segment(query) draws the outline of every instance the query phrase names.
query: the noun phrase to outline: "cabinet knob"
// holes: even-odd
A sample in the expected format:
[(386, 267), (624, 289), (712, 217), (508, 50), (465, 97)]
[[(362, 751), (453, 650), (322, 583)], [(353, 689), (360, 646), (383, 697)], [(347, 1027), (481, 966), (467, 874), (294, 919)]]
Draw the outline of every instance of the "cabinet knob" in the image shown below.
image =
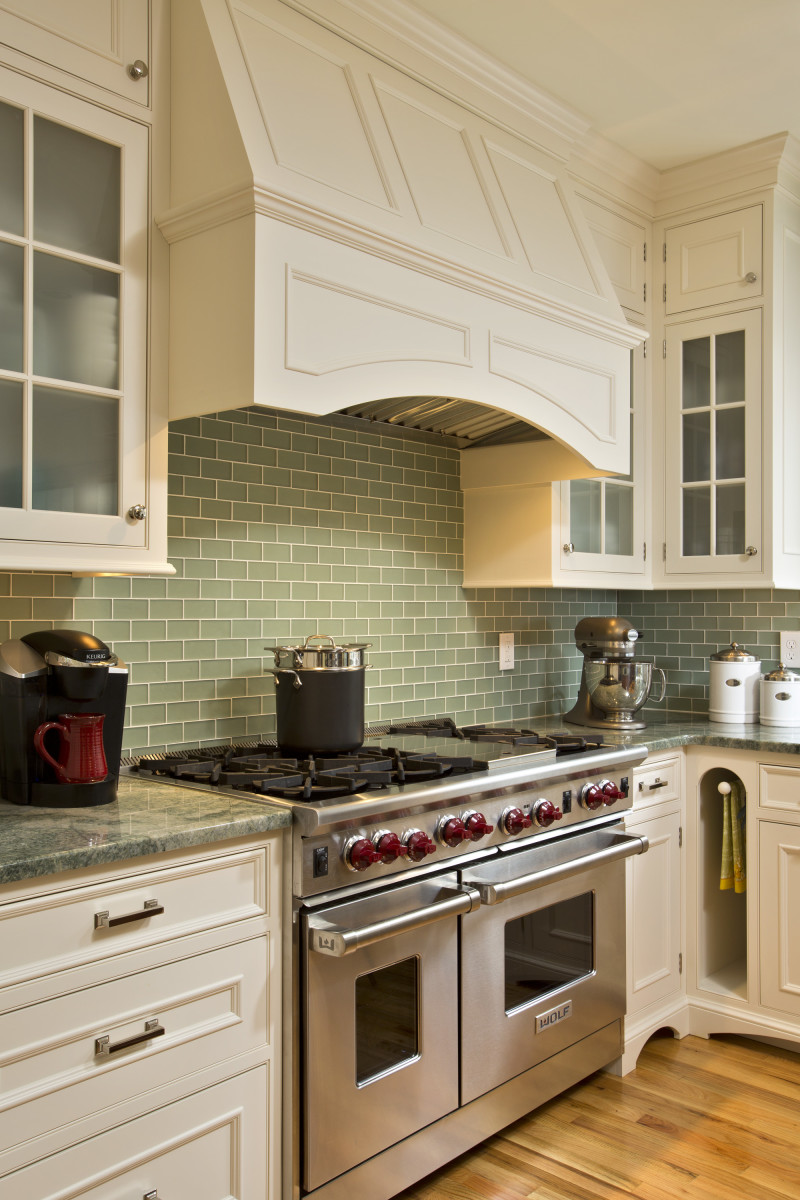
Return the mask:
[(755, 557), (758, 553), (757, 548), (751, 545), (746, 547), (745, 554), (750, 557)]
[(758, 277), (756, 273), (751, 271), (746, 274), (744, 278), (744, 282), (748, 284), (753, 284), (757, 282)]
[(141, 59), (136, 59), (128, 68), (128, 73), (131, 78), (136, 81), (147, 77), (149, 73), (148, 65)]
[(562, 549), (565, 554), (572, 554), (574, 551), (574, 543), (568, 542), (563, 545)]
[(145, 519), (147, 515), (147, 509), (145, 504), (135, 504), (129, 508), (128, 515), (132, 520), (141, 521)]

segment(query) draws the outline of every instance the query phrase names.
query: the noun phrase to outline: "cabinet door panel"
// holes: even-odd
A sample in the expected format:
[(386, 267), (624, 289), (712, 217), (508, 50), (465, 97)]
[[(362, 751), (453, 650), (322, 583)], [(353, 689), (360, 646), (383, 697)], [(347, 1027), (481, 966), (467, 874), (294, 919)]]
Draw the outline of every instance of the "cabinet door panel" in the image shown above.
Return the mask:
[(760, 994), (761, 1004), (800, 1018), (800, 827), (759, 821)]
[(629, 1017), (681, 990), (679, 965), (681, 922), (681, 878), (679, 840), (680, 816), (676, 811), (644, 821), (626, 822), (626, 830), (646, 835), (650, 841), (647, 853), (628, 861), (628, 999), (627, 1010)]
[(762, 210), (760, 204), (749, 208), (665, 230), (666, 260), (666, 314), (671, 315), (715, 304), (739, 301), (762, 295)]
[(645, 255), (646, 229), (632, 220), (608, 209), (590, 198), (579, 195), (579, 199), (602, 259), (621, 305), (625, 308), (643, 315), (645, 314)]

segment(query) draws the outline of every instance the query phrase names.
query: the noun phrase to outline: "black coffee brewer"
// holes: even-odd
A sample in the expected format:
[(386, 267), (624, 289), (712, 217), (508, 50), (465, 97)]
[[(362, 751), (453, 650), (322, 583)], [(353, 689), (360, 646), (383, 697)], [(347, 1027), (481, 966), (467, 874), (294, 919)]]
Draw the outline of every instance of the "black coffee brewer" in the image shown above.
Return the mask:
[(54, 807), (81, 807), (108, 803), (116, 799), (123, 733), (128, 669), (104, 643), (91, 634), (72, 630), (45, 630), (0, 644), (0, 797), (9, 802)]

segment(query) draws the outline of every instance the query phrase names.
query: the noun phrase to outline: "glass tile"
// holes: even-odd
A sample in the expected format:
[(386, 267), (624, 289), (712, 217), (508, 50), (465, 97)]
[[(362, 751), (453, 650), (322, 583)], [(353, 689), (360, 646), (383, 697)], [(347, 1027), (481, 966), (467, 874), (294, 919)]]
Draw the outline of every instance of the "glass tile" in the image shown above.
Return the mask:
[(605, 487), (605, 553), (629, 556), (633, 556), (633, 503), (634, 493), (632, 487), (606, 482)]
[(54, 511), (105, 514), (118, 514), (119, 399), (38, 386), (33, 388), (33, 412), (32, 433), (33, 447), (33, 508)]
[(745, 330), (737, 330), (718, 335), (715, 340), (715, 371), (716, 405), (743, 404), (745, 400)]
[(601, 525), (602, 503), (601, 480), (572, 480), (570, 486), (570, 539), (573, 544), (575, 551), (589, 553), (602, 553), (602, 529)]
[(557, 989), (575, 983), (592, 972), (594, 957), (593, 934), (594, 910), (593, 894), (589, 892), (559, 902), (509, 921), (505, 924), (505, 1011), (509, 1013), (528, 1004)]
[(683, 489), (683, 528), (682, 537), (683, 555), (689, 557), (711, 555), (711, 491), (710, 487)]
[(356, 1001), (355, 1025), (356, 1083), (360, 1086), (396, 1067), (417, 1057), (419, 1050), (419, 962), (415, 956), (359, 976), (355, 983)]
[(745, 411), (743, 407), (720, 409), (716, 414), (716, 479), (726, 479), (743, 478), (745, 474)]
[(120, 239), (121, 157), (120, 148), (37, 115), (34, 121), (34, 206), (33, 228), (35, 241), (116, 263), (120, 262)]
[(745, 484), (734, 484), (721, 486), (716, 489), (716, 555), (743, 554), (745, 549)]
[(682, 343), (682, 408), (707, 407), (710, 403), (710, 337), (690, 339)]
[(683, 457), (682, 476), (683, 482), (708, 481), (710, 477), (711, 449), (711, 436), (710, 411), (700, 413), (686, 413), (682, 415), (683, 435)]
[(24, 236), (24, 119), (23, 110), (5, 103), (0, 103), (0, 161), (2, 168), (0, 175), (0, 230), (19, 236)]
[(21, 382), (0, 379), (0, 483), (0, 507), (21, 508), (23, 503), (22, 480), (23, 446), (23, 386)]
[(33, 370), (37, 375), (111, 389), (118, 388), (119, 298), (119, 276), (114, 272), (75, 262), (42, 252), (34, 254), (34, 289)]
[(24, 368), (24, 247), (0, 241), (0, 369), (21, 372)]

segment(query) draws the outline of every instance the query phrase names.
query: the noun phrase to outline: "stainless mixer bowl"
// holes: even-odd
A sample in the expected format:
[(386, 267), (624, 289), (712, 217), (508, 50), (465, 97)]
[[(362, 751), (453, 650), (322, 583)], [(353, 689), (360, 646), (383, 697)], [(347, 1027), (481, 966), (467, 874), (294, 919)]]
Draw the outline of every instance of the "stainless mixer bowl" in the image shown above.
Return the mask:
[(663, 699), (665, 688), (665, 677), (661, 669), (646, 661), (588, 660), (584, 664), (584, 677), (589, 697), (595, 707), (608, 715), (612, 721), (632, 721), (635, 713), (646, 703), (650, 696), (654, 671), (661, 675), (661, 695), (653, 699), (657, 702)]

